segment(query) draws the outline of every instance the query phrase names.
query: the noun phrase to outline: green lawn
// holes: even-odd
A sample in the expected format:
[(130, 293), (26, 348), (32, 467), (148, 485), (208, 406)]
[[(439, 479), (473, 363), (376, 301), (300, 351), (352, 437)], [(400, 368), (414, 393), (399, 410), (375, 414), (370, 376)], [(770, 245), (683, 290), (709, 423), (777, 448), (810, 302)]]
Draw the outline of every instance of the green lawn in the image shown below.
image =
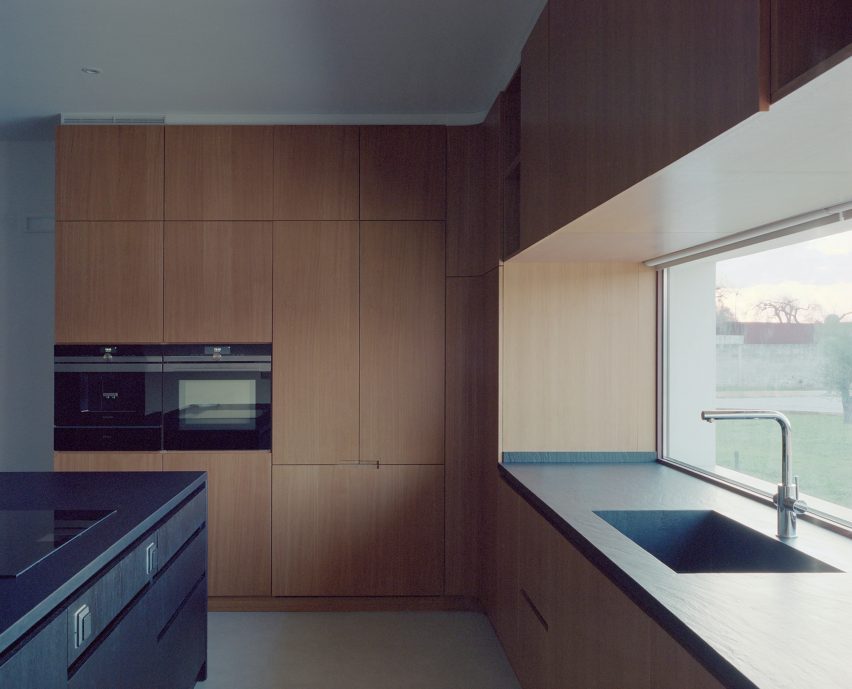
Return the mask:
[[(793, 471), (800, 476), (801, 492), (852, 508), (852, 424), (844, 424), (841, 416), (824, 414), (787, 412), (792, 428), (792, 447)], [(739, 421), (716, 424), (717, 464), (774, 483), (779, 483), (781, 472), (781, 434), (777, 423), (766, 421)]]

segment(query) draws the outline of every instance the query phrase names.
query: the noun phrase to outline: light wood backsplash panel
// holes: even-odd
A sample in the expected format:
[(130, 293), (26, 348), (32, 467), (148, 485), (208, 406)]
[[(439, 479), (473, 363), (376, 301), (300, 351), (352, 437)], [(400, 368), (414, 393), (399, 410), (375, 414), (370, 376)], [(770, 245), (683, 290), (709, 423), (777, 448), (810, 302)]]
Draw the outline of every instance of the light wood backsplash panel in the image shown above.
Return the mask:
[(639, 264), (608, 262), (510, 264), (504, 266), (503, 359), (503, 451), (653, 451), (655, 442), (655, 273)]

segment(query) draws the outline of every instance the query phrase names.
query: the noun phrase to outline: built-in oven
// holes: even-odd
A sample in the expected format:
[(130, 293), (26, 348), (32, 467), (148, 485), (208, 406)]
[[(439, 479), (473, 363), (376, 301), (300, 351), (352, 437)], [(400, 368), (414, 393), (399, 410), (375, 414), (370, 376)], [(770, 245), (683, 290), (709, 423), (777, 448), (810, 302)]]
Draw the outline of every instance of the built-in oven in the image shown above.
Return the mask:
[(56, 345), (54, 351), (54, 450), (161, 450), (162, 416), (162, 354), (159, 346), (109, 345)]
[(164, 349), (163, 384), (163, 444), (165, 450), (269, 450), (271, 446), (271, 345), (166, 345)]

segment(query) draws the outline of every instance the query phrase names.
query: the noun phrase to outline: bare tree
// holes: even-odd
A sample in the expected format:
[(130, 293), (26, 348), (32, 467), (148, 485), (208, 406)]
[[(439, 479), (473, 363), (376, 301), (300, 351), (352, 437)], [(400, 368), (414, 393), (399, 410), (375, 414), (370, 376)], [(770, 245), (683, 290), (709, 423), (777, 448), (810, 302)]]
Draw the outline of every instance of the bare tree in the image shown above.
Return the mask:
[(814, 305), (802, 306), (797, 299), (785, 296), (774, 300), (765, 300), (760, 302), (755, 305), (754, 309), (758, 314), (768, 313), (780, 323), (800, 323), (799, 318), (800, 313), (809, 311), (815, 308)]

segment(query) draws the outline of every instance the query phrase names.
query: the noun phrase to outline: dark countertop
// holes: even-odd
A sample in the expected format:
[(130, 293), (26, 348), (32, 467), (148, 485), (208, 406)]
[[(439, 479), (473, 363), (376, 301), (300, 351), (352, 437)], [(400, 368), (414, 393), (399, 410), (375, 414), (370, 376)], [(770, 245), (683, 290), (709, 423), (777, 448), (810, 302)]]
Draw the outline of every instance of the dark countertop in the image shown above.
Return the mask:
[(799, 689), (804, 686), (843, 689), (852, 688), (852, 666), (847, 659), (852, 639), (852, 540), (800, 519), (797, 537), (792, 546), (840, 569), (846, 573), (748, 574), (677, 574), (594, 514), (593, 510), (643, 509), (713, 509), (770, 536), (775, 536), (775, 509), (658, 463), (635, 464), (501, 464), (502, 476), (633, 600), (673, 636), (725, 685), (732, 688)]
[(0, 473), (0, 509), (11, 510), (56, 509), (105, 509), (116, 511), (17, 576), (0, 578), (0, 653), (37, 623), (117, 555), (145, 533), (173, 508), (205, 482), (205, 474), (198, 472), (55, 473), (51, 472), (22, 472), (18, 473)]

